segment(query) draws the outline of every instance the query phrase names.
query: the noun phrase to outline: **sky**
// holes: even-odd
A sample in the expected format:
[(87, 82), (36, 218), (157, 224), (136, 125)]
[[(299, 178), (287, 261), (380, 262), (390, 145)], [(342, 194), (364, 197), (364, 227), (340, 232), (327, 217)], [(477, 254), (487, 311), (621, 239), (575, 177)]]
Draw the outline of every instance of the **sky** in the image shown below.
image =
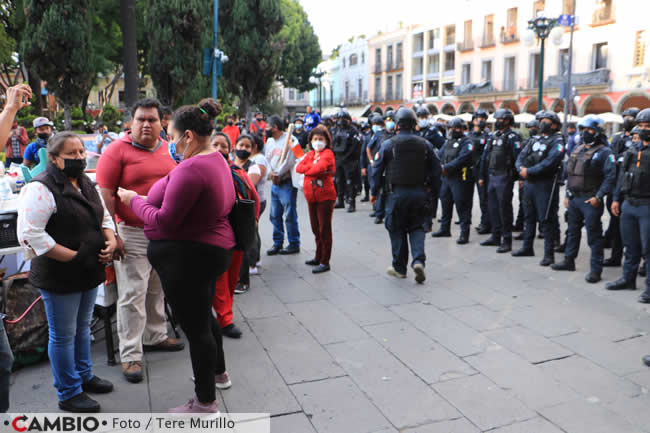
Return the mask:
[(364, 35), (369, 38), (374, 35), (380, 30), (385, 32), (397, 29), (401, 20), (405, 25), (418, 24), (424, 19), (418, 20), (417, 11), (422, 9), (424, 3), (430, 8), (431, 3), (444, 3), (443, 0), (308, 0), (298, 0), (305, 10), (319, 40), (323, 54), (328, 54), (337, 46), (353, 36)]

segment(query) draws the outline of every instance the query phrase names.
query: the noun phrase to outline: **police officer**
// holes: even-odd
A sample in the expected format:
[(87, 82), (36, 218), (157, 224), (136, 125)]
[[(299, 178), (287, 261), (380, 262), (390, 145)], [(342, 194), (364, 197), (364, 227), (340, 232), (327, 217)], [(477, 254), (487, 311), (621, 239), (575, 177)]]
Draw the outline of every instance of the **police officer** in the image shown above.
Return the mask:
[(338, 116), (337, 127), (334, 133), (332, 149), (335, 155), (336, 167), (336, 177), (337, 200), (334, 208), (344, 208), (344, 199), (348, 204), (347, 213), (355, 212), (356, 208), (356, 196), (359, 180), (360, 182), (360, 162), (361, 140), (359, 131), (351, 125), (352, 121), (350, 114), (346, 111), (341, 111)]
[(428, 140), (435, 149), (440, 149), (444, 143), (445, 139), (442, 134), (437, 128), (430, 124), (430, 111), (424, 106), (420, 106), (416, 112), (418, 122), (416, 130), (418, 135)]
[[(634, 149), (633, 138), (631, 131), (634, 127), (635, 117), (640, 111), (637, 107), (632, 107), (623, 111), (623, 131), (617, 133), (613, 135), (610, 146), (617, 162), (619, 168), (623, 161), (625, 153), (630, 149)], [(610, 214), (610, 222), (605, 235), (608, 243), (612, 250), (610, 258), (606, 259), (603, 264), (605, 266), (611, 266), (613, 267), (620, 266), (623, 255), (623, 245), (621, 236), (620, 223), (619, 218), (611, 213), (611, 205), (613, 201), (613, 192), (607, 196), (607, 207)], [(617, 173), (621, 170), (618, 168)]]
[(472, 128), (468, 135), (473, 145), (474, 149), (472, 157), (472, 168), (479, 200), (481, 215), (479, 225), (475, 228), (479, 234), (488, 234), (493, 230), (490, 221), (490, 212), (488, 206), (487, 177), (482, 185), (479, 181), (480, 175), (481, 158), (490, 134), (487, 126), (488, 112), (482, 109), (478, 109), (472, 116)]
[(526, 218), (524, 233), (524, 242), (521, 249), (512, 253), (513, 257), (528, 256), (534, 256), (533, 242), (534, 240), (536, 223), (539, 222), (544, 234), (544, 256), (540, 266), (549, 266), (554, 263), (554, 240), (553, 211), (557, 215), (557, 209), (553, 204), (554, 197), (557, 192), (558, 177), (565, 150), (563, 137), (559, 131), (561, 123), (556, 113), (546, 110), (540, 117), (540, 126), (541, 136), (526, 146), (517, 159), (516, 168), (519, 172), (520, 177), (525, 180), (525, 199), (527, 203)]
[(293, 135), (298, 141), (298, 142), (303, 149), (306, 149), (307, 145), (308, 132), (304, 129), (304, 122), (302, 118), (296, 117), (294, 120), (294, 126)]
[(450, 138), (446, 141), (441, 150), (442, 178), (440, 197), (442, 208), (442, 218), (439, 230), (431, 236), (436, 237), (451, 237), (450, 227), (454, 202), (456, 205), (456, 209), (460, 218), (461, 232), (460, 236), (457, 240), (457, 244), (467, 244), (469, 240), (474, 183), (471, 171), (473, 146), (471, 140), (463, 134), (465, 123), (460, 117), (455, 117), (447, 125), (450, 132)]
[[(614, 282), (607, 284), (606, 289), (611, 290), (636, 289), (636, 273), (642, 256), (646, 261), (646, 289), (638, 301), (644, 303), (650, 303), (650, 273), (647, 268), (650, 249), (650, 108), (646, 108), (638, 113), (635, 119), (640, 129), (639, 134), (642, 144), (635, 149), (629, 149), (625, 154), (613, 199), (612, 212), (615, 216), (620, 216), (620, 223), (625, 253), (622, 278)], [(620, 203), (624, 196), (622, 207)]]
[[(368, 146), (370, 150), (371, 164), (374, 169), (374, 162), (381, 148), (382, 143), (395, 135), (394, 111), (390, 110), (382, 117), (380, 115), (376, 122), (381, 122), (381, 129), (377, 132), (376, 132)], [(384, 183), (384, 177), (379, 178), (379, 185), (377, 185), (378, 191), (379, 191), (376, 203), (374, 203), (373, 210), (370, 216), (375, 218), (374, 223), (376, 224), (380, 224), (384, 222), (387, 194)], [(371, 180), (371, 189), (374, 187)], [(375, 179), (371, 173), (371, 179)]]
[(426, 187), (431, 187), (436, 191), (440, 173), (440, 162), (429, 142), (415, 134), (416, 116), (412, 109), (403, 107), (397, 111), (395, 118), (399, 131), (397, 135), (383, 142), (373, 168), (373, 183), (371, 202), (375, 202), (379, 191), (377, 186), (384, 174), (386, 175), (386, 187), (389, 192), (387, 201), (385, 226), (389, 233), (393, 258), (392, 265), (387, 271), (389, 275), (401, 278), (406, 278), (408, 262), (408, 246), (410, 241), (413, 268), (416, 282), (421, 283), (425, 280), (425, 260), (423, 220), (425, 215), (422, 208), (426, 193)]
[[(513, 230), (521, 232), (515, 239), (518, 240), (523, 240), (523, 234), (525, 215), (526, 208), (525, 207), (524, 180), (520, 179), (517, 181), (518, 187), (518, 192), (519, 206), (518, 213)], [(539, 131), (539, 123), (537, 119), (529, 121), (526, 125), (530, 137), (523, 141), (522, 146), (522, 150), (531, 142), (538, 139)]]
[(495, 133), (489, 138), (480, 162), (480, 185), (488, 187), (488, 195), (487, 199), (492, 227), (492, 234), (489, 239), (481, 242), (481, 246), (499, 246), (496, 252), (501, 253), (512, 251), (512, 233), (513, 211), (512, 203), (513, 185), (516, 178), (515, 162), (521, 149), (522, 138), (511, 129), (514, 122), (514, 114), (508, 109), (499, 109), (494, 113), (495, 123)]
[(567, 165), (567, 171), (568, 175), (566, 197), (564, 201), (565, 206), (568, 210), (568, 234), (565, 252), (565, 260), (552, 266), (553, 270), (575, 271), (575, 260), (579, 250), (582, 226), (586, 227), (588, 243), (591, 249), (590, 271), (585, 278), (588, 283), (595, 283), (601, 280), (603, 256), (602, 220), (604, 197), (613, 190), (616, 180), (616, 168), (615, 159), (609, 147), (603, 129), (603, 121), (595, 116), (588, 116), (583, 121), (582, 145), (578, 146), (570, 155)]
[(372, 136), (372, 132), (370, 124), (367, 122), (363, 122), (361, 125), (361, 137), (362, 141), (360, 158), (360, 162), (362, 181), (363, 186), (364, 190), (364, 195), (360, 201), (363, 202), (368, 202), (370, 189), (368, 171), (369, 163), (367, 153), (367, 145), (370, 140)]

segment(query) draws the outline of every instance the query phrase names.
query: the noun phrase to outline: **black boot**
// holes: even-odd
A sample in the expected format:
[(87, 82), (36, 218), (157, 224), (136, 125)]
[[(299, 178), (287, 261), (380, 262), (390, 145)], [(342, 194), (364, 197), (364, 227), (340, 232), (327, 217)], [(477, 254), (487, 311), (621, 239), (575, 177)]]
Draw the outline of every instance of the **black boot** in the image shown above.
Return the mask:
[(645, 260), (644, 258), (643, 262), (639, 268), (638, 275), (642, 277), (646, 277), (646, 269), (647, 269)]
[(449, 229), (446, 229), (446, 230), (441, 227), (439, 230), (433, 233), (432, 232), (432, 237), (436, 238), (445, 237), (451, 237), (451, 234)]
[(555, 264), (554, 263), (551, 267), (552, 269), (558, 271), (575, 271), (575, 263), (573, 259), (570, 259), (565, 257), (565, 258), (562, 262)]
[(486, 225), (480, 225), (476, 227), (478, 234), (482, 235), (491, 233), (491, 227), (490, 227)]
[(601, 281), (601, 274), (596, 272), (591, 271), (590, 273), (586, 275), (585, 280), (587, 282), (593, 284), (598, 282)]
[(552, 255), (546, 255), (540, 262), (540, 266), (547, 267), (553, 264), (554, 264), (554, 256)]
[(503, 253), (510, 252), (512, 249), (512, 239), (510, 238), (504, 238), (503, 241), (499, 247), (496, 251), (498, 253)]
[(86, 393), (83, 392), (69, 399), (58, 403), (60, 409), (64, 411), (76, 413), (95, 413), (100, 411), (100, 406), (98, 402), (89, 397)]
[(621, 264), (621, 260), (613, 257), (611, 257), (609, 258), (604, 260), (603, 262), (603, 266), (606, 267), (619, 267)]
[(369, 197), (370, 196), (366, 195), (359, 201), (364, 202), (369, 202)]
[(343, 196), (338, 196), (334, 208), (336, 209), (340, 209), (345, 207), (344, 200)]
[(554, 252), (560, 253), (564, 253), (566, 249), (566, 243), (562, 243), (554, 247)]
[(459, 245), (463, 245), (468, 243), (469, 241), (469, 231), (463, 231), (460, 236), (457, 240), (456, 243)]
[(516, 251), (511, 254), (513, 257), (530, 257), (536, 255), (534, 254), (534, 250), (531, 246), (530, 248), (522, 247), (522, 248)]
[(629, 281), (624, 278), (620, 278), (620, 279), (610, 283), (606, 284), (605, 288), (610, 291), (627, 290), (636, 290), (636, 280), (633, 279)]
[(522, 240), (524, 239), (524, 235), (523, 231), (518, 234), (518, 235), (513, 238), (516, 240)]
[(348, 213), (352, 213), (356, 211), (356, 202), (355, 198), (353, 198), (349, 200), (349, 204), (347, 210)]
[(489, 238), (481, 242), (480, 243), (481, 246), (499, 246), (500, 244), (500, 238), (493, 235)]
[(646, 304), (650, 303), (650, 289), (646, 289), (641, 295), (639, 298), (638, 302), (642, 303), (646, 303)]

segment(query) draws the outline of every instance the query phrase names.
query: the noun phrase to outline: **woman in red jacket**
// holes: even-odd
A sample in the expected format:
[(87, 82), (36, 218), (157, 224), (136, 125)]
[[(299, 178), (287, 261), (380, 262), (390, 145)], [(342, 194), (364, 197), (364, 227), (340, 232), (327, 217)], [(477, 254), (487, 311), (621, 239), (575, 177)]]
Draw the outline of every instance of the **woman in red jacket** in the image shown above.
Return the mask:
[(318, 126), (310, 131), (308, 140), (313, 150), (306, 154), (300, 163), (296, 166), (296, 171), (305, 175), (304, 184), (304, 192), (308, 205), (312, 230), (315, 236), (316, 244), (316, 253), (315, 258), (305, 263), (316, 267), (311, 271), (315, 274), (330, 271), (329, 261), (331, 256), (332, 242), (332, 220), (334, 204), (337, 197), (333, 179), (335, 172), (335, 158), (331, 149), (332, 139), (327, 129), (322, 126)]

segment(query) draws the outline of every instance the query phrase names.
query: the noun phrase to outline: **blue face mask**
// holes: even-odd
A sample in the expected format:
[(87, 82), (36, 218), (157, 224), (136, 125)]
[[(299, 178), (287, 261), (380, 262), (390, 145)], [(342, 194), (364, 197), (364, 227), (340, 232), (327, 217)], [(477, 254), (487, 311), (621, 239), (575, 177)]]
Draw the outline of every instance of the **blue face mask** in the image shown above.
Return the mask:
[(387, 123), (386, 121), (386, 126), (387, 130), (391, 131), (394, 130), (395, 126), (395, 122), (393, 121), (388, 121)]
[(419, 122), (419, 127), (422, 128), (426, 128), (428, 124), (428, 119), (420, 119)]
[(295, 125), (295, 129), (299, 130), (303, 128), (303, 124), (301, 123), (296, 123)]
[(372, 131), (375, 132), (381, 131), (382, 129), (380, 125), (372, 125)]

